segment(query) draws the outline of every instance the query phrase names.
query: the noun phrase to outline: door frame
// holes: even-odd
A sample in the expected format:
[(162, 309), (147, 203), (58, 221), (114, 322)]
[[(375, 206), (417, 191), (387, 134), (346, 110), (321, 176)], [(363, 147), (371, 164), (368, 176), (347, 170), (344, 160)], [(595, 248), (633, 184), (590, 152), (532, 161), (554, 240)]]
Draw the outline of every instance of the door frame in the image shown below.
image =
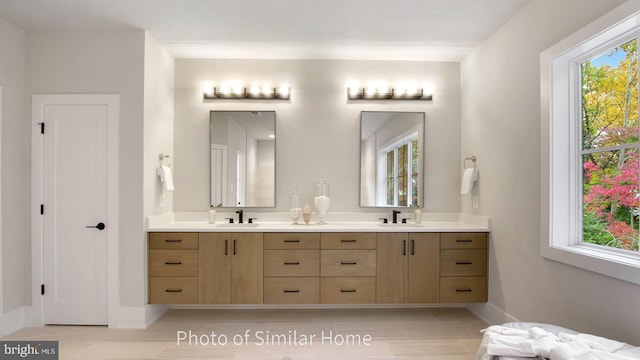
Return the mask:
[(44, 105), (107, 105), (108, 109), (107, 124), (107, 217), (106, 221), (110, 230), (107, 235), (107, 257), (108, 327), (118, 327), (119, 297), (119, 210), (119, 122), (120, 115), (119, 95), (115, 94), (33, 94), (32, 99), (32, 119), (31, 126), (32, 130), (31, 159), (31, 205), (32, 289), (32, 307), (27, 322), (31, 325), (44, 326), (44, 303), (41, 293), (41, 285), (44, 281), (43, 268), (43, 260), (44, 256), (43, 247), (43, 217), (40, 213), (40, 206), (43, 201), (43, 142), (40, 124), (44, 117)]

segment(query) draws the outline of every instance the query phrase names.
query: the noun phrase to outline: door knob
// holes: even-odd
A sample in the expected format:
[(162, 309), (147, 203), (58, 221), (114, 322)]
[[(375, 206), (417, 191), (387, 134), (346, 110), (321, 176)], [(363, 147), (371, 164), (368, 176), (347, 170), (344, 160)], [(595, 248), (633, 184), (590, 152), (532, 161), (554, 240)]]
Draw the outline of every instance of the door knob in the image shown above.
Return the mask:
[(97, 228), (99, 230), (104, 230), (106, 227), (107, 226), (103, 223), (101, 222), (96, 225), (94, 226), (86, 226), (86, 228)]

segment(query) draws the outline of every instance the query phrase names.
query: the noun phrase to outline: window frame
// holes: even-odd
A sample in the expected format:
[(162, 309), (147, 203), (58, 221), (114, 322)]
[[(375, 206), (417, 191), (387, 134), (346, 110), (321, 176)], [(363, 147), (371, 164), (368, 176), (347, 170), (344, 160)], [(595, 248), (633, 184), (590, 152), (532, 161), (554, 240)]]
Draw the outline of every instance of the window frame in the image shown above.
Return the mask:
[(640, 285), (640, 255), (633, 253), (582, 242), (582, 167), (581, 64), (626, 41), (640, 37), (640, 4), (628, 1), (540, 54), (541, 80), (541, 234), (540, 252), (543, 257)]

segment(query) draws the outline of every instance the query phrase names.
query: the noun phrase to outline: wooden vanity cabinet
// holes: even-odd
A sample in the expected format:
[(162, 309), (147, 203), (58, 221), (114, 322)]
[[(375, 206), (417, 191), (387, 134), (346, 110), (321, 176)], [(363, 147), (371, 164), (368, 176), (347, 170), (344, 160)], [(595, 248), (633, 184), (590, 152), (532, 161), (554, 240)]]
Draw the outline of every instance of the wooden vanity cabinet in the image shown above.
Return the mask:
[(381, 303), (435, 303), (439, 301), (439, 259), (440, 233), (377, 233), (377, 253), (376, 302)]
[(261, 304), (263, 300), (263, 233), (199, 233), (199, 240), (200, 247), (199, 254), (199, 304)]
[(317, 304), (320, 300), (320, 233), (264, 233), (264, 304)]
[(488, 298), (487, 269), (488, 257), (488, 233), (442, 233), (440, 247), (440, 303), (459, 303), (486, 302)]
[(376, 233), (320, 233), (321, 241), (320, 302), (324, 304), (352, 304), (375, 303), (376, 285)]
[(404, 233), (349, 232), (281, 233), (175, 232), (150, 232), (148, 237), (149, 303), (162, 304), (348, 304), (459, 303), (486, 302), (488, 297), (488, 232), (414, 232)]
[(198, 233), (149, 233), (148, 263), (149, 279), (149, 290), (148, 299), (149, 303), (172, 304), (197, 303), (198, 297)]

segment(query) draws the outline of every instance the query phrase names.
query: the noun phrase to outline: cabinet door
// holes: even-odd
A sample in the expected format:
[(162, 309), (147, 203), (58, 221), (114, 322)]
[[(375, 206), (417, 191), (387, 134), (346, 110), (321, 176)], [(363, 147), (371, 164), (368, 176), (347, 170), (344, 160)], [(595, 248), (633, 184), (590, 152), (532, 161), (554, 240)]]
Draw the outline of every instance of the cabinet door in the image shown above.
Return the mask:
[(263, 233), (231, 233), (230, 240), (231, 264), (231, 303), (236, 304), (258, 304), (263, 303)]
[(377, 255), (376, 296), (376, 302), (381, 303), (405, 303), (407, 300), (407, 274), (408, 270), (407, 241), (407, 233), (377, 233)]
[(199, 303), (204, 304), (230, 304), (230, 238), (229, 233), (199, 233)]
[(408, 250), (409, 267), (408, 276), (408, 303), (435, 303), (439, 301), (439, 279), (440, 233), (409, 233)]

